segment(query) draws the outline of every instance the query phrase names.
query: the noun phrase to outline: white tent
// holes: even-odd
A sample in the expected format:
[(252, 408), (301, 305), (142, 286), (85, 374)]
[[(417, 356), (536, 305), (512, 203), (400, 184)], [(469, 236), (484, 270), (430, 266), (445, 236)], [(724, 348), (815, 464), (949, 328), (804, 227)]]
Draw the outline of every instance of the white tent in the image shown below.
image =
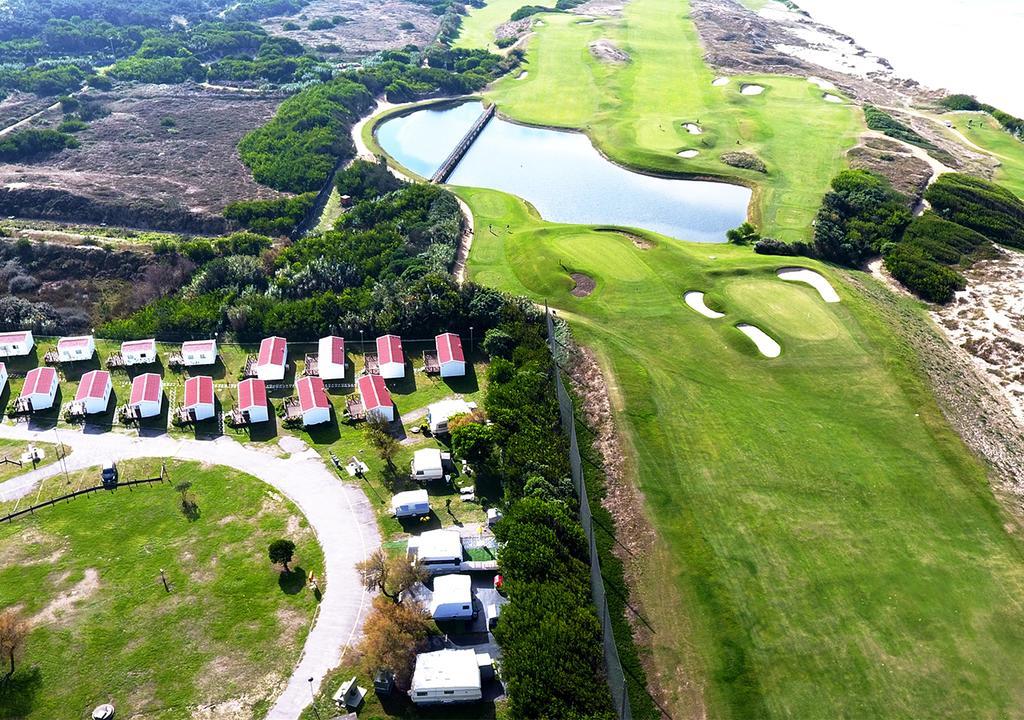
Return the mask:
[(441, 529), (428, 531), (413, 537), (408, 542), (408, 554), (415, 558), (416, 562), (432, 573), (445, 573), (456, 572), (461, 569), (463, 551), (461, 539), (458, 531)]
[(473, 615), (473, 606), (472, 583), (470, 576), (466, 575), (452, 574), (439, 576), (434, 579), (434, 588), (430, 606), (430, 611), (434, 620), (470, 619)]
[(475, 651), (471, 649), (447, 649), (439, 651), (418, 654), (409, 695), (412, 701), (417, 704), (434, 704), (478, 701), (482, 698), (480, 671)]
[(395, 494), (391, 501), (392, 513), (396, 518), (419, 517), (429, 515), (431, 511), (429, 504), (429, 500), (427, 490), (417, 490), (402, 492)]
[(459, 398), (444, 400), (428, 405), (426, 420), (431, 433), (435, 435), (440, 435), (448, 432), (448, 422), (450, 418), (458, 415), (471, 413), (477, 407), (476, 403), (471, 403)]

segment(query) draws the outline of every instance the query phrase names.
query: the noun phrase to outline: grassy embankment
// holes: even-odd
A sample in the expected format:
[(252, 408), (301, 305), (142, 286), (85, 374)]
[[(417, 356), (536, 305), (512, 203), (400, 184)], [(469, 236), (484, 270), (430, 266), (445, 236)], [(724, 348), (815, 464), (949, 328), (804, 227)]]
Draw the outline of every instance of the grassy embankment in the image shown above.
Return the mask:
[[(969, 140), (988, 151), (1000, 161), (1001, 165), (993, 180), (1003, 185), (1020, 197), (1024, 197), (1024, 143), (1003, 129), (990, 115), (974, 113), (949, 113), (941, 117), (953, 121), (955, 128), (966, 136)], [(968, 127), (968, 119), (972, 123)]]
[[(187, 718), (197, 703), (215, 703), (237, 698), (258, 717), (264, 714), (297, 660), (315, 610), (315, 598), (303, 588), (303, 571), (323, 575), (323, 556), (311, 530), (296, 508), (253, 477), (225, 468), (170, 460), (168, 469), (172, 484), (187, 479), (198, 504), (198, 515), (190, 520), (179, 509), (179, 494), (167, 483), (101, 494), (59, 505), (0, 528), (0, 607), (17, 606), (34, 621), (18, 671), (7, 689), (0, 685), (0, 716), (26, 718), (83, 717), (99, 703), (114, 701), (120, 717)], [(293, 566), (303, 570), (284, 577), (267, 561), (267, 544), (281, 537), (291, 538), (298, 546)], [(160, 459), (126, 462), (121, 470), (135, 478), (159, 473)], [(159, 577), (163, 568), (171, 589), (166, 591)], [(82, 472), (98, 478), (99, 468)]]
[[(596, 350), (604, 366), (631, 462), (660, 540), (643, 567), (640, 595), (653, 630), (651, 653), (674, 717), (1005, 717), (1024, 700), (1014, 668), (1024, 662), (1022, 545), (1003, 527), (1007, 520), (987, 485), (986, 473), (948, 426), (923, 382), (910, 348), (871, 302), (841, 281), (840, 273), (804, 260), (831, 278), (843, 303), (827, 306), (812, 289), (778, 281), (773, 272), (785, 259), (756, 256), (746, 248), (694, 245), (653, 237), (647, 250), (621, 234), (543, 222), (516, 198), (489, 190), (460, 189), (479, 227), (512, 225), (510, 234), (477, 233), (469, 266), (472, 280), (553, 303), (571, 321), (580, 341)], [(714, 88), (685, 9), (661, 0), (633, 0), (622, 19), (580, 26), (572, 17), (548, 15), (529, 48), (528, 78), (501, 80), (489, 95), (503, 112), (521, 121), (584, 129), (604, 152), (618, 161), (653, 170), (734, 173), (716, 160), (720, 151), (755, 151), (771, 168), (767, 178), (740, 172), (742, 179), (762, 182), (754, 210), (766, 234), (805, 239), (821, 196), (860, 126), (859, 113), (823, 103), (819, 89), (802, 80), (773, 77), (746, 78), (769, 89), (760, 97), (741, 96), (739, 79)], [(782, 343), (779, 359), (763, 359), (732, 325), (745, 321), (758, 325)], [(608, 67), (590, 57), (588, 41), (608, 36), (633, 57), (628, 66)], [(684, 306), (682, 294), (699, 289), (728, 317), (710, 321)], [(591, 297), (574, 298), (563, 264), (598, 281)], [(674, 153), (688, 145), (704, 151), (695, 161), (680, 161)], [(703, 136), (687, 136), (678, 123), (701, 120)]]
[(462, 18), (459, 36), (452, 46), (458, 48), (484, 48), (494, 52), (501, 52), (495, 43), (494, 31), (500, 25), (510, 20), (512, 13), (519, 8), (528, 3), (521, 0), (491, 0), (482, 7), (478, 8), (467, 6), (467, 15)]

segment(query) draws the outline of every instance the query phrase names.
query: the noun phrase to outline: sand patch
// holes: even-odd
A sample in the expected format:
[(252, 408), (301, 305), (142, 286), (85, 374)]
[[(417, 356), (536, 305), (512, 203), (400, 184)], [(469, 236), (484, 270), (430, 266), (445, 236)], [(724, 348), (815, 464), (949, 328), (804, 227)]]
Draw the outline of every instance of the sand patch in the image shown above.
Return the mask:
[(719, 87), (727, 85), (729, 82), (729, 78), (725, 77), (717, 77), (711, 82), (712, 86)]
[(298, 533), (301, 527), (301, 521), (299, 517), (294, 515), (290, 515), (288, 519), (287, 524), (287, 534), (292, 535)]
[(68, 591), (60, 594), (50, 602), (47, 606), (31, 619), (31, 625), (41, 625), (59, 622), (63, 624), (70, 618), (77, 604), (89, 598), (100, 589), (98, 570), (88, 567), (84, 572), (83, 579), (77, 583)]
[(706, 304), (704, 299), (705, 293), (698, 291), (689, 291), (684, 294), (684, 300), (688, 306), (700, 314), (708, 318), (714, 319), (723, 318), (725, 314), (711, 309)]
[(594, 290), (596, 286), (596, 281), (589, 276), (581, 273), (571, 273), (570, 276), (573, 280), (575, 284), (570, 293), (576, 297), (585, 297), (590, 295)]
[(525, 71), (520, 72), (516, 78), (517, 80), (521, 80), (527, 77), (528, 75), (528, 71), (523, 70)]
[(693, 123), (684, 123), (683, 127), (689, 134), (694, 135), (699, 135), (703, 133), (702, 129), (699, 124)]
[(766, 357), (773, 358), (778, 357), (781, 353), (781, 347), (779, 343), (758, 327), (748, 324), (742, 323), (735, 326), (736, 328), (745, 334), (752, 340), (759, 351)]
[(679, 152), (676, 154), (680, 157), (690, 159), (698, 156), (700, 151), (693, 149), (688, 149)]
[(797, 267), (786, 267), (778, 270), (776, 275), (781, 279), (786, 281), (806, 283), (816, 289), (826, 303), (838, 303), (842, 300), (827, 279), (819, 273), (809, 269)]
[(628, 54), (619, 48), (609, 40), (602, 38), (590, 43), (589, 48), (592, 55), (599, 60), (615, 64), (624, 64), (629, 62), (630, 58)]
[(823, 90), (836, 90), (837, 88), (835, 84), (822, 78), (815, 76), (811, 76), (806, 79), (811, 83)]
[(823, 95), (823, 99), (827, 102), (835, 104), (840, 104), (844, 102), (842, 98), (833, 94), (827, 93)]
[(763, 93), (765, 89), (763, 86), (752, 84), (746, 84), (741, 87), (741, 94), (749, 96), (754, 96), (759, 95)]

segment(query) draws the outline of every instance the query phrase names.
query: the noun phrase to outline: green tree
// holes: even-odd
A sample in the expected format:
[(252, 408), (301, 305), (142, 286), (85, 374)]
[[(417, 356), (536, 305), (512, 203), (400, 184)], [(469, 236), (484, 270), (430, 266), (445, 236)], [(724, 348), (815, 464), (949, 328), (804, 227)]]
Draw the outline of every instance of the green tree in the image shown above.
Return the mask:
[(287, 539), (278, 539), (269, 544), (268, 551), (269, 560), (274, 564), (281, 564), (286, 574), (291, 572), (289, 565), (294, 556), (295, 548), (295, 543)]

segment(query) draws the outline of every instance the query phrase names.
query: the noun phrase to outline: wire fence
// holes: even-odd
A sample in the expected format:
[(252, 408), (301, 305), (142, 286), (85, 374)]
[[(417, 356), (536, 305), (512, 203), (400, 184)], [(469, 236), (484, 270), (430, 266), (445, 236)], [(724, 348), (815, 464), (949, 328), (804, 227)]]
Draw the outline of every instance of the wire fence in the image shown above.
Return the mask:
[(632, 720), (632, 715), (627, 686), (627, 680), (621, 664), (615, 639), (606, 594), (606, 590), (600, 564), (594, 526), (583, 470), (576, 431), (576, 424), (572, 400), (564, 385), (558, 361), (553, 315), (546, 308), (548, 341), (553, 361), (553, 368), (562, 426), (569, 439), (569, 456), (572, 479), (579, 499), (579, 518), (589, 545), (591, 590), (594, 604), (601, 624), (604, 655), (607, 677), (616, 712), (620, 720)]
[(0, 518), (0, 523), (9, 522), (19, 517), (29, 514), (33, 514), (38, 510), (55, 505), (61, 502), (68, 502), (78, 497), (85, 496), (98, 492), (105, 491), (111, 492), (119, 488), (126, 488), (130, 489), (135, 486), (144, 485), (165, 481), (165, 477), (162, 473), (159, 477), (125, 481), (113, 486), (100, 485), (78, 490), (40, 502), (29, 507), (12, 512)]

